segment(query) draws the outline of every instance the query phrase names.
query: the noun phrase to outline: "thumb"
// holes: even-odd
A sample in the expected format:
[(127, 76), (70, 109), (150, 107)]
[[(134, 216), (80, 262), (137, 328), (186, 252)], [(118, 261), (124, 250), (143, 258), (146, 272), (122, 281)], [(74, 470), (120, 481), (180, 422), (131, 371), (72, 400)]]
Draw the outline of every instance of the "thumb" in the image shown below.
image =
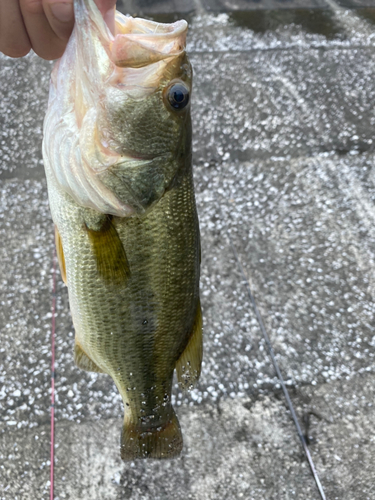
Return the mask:
[(101, 12), (105, 21), (112, 33), (116, 32), (115, 31), (115, 12), (116, 0), (95, 0), (95, 2), (97, 6)]
[(74, 24), (74, 17), (73, 0), (43, 0), (43, 9), (50, 25), (53, 31), (61, 40), (66, 41), (68, 40), (72, 31)]
[(116, 4), (116, 0), (95, 0), (95, 2), (97, 6), (101, 12), (103, 16), (104, 17), (107, 12), (111, 10), (114, 10), (114, 8)]

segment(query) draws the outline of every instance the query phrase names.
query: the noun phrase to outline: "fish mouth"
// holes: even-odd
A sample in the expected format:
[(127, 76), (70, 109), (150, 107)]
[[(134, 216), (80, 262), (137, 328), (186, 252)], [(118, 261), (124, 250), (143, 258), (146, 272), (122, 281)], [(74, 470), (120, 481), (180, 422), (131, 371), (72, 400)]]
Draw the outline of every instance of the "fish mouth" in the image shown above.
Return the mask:
[(117, 67), (124, 68), (130, 67), (135, 68), (139, 68), (173, 57), (179, 56), (185, 51), (187, 30), (188, 26), (186, 20), (181, 20), (171, 24), (164, 24), (138, 18), (128, 17), (116, 12), (115, 23), (116, 29), (114, 38), (110, 46), (110, 57), (112, 61)]
[[(98, 40), (105, 50), (112, 64), (120, 68), (141, 68), (168, 58), (176, 57), (185, 52), (188, 23), (183, 19), (170, 24), (160, 23), (124, 15), (113, 8), (112, 17), (107, 13), (105, 22), (94, 0), (74, 0), (74, 6), (76, 22), (76, 36), (85, 47), (86, 53), (89, 45), (95, 45)], [(93, 47), (95, 53), (99, 47)], [(100, 56), (101, 64), (104, 62)], [(114, 30), (109, 28), (114, 26)]]

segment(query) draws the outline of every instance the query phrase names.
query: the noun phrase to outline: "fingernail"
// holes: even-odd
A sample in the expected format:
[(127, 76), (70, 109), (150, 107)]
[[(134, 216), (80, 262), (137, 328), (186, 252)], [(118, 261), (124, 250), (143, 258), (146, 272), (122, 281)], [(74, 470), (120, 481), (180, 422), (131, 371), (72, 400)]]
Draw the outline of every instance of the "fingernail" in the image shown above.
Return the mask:
[(51, 3), (50, 5), (51, 11), (54, 17), (58, 20), (62, 22), (67, 22), (72, 21), (74, 16), (73, 9), (73, 5), (70, 1), (69, 3), (58, 2), (56, 3)]

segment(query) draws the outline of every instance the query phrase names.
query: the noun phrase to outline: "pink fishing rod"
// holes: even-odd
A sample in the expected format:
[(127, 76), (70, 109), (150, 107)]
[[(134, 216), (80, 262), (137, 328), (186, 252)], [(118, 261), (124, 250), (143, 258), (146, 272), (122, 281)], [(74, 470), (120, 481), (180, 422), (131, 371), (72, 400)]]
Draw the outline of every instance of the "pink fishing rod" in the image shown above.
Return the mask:
[(51, 338), (52, 336), (51, 345), (52, 350), (51, 367), (51, 436), (50, 440), (51, 444), (50, 453), (50, 500), (54, 500), (54, 443), (55, 439), (54, 432), (54, 427), (55, 383), (55, 322), (56, 300), (56, 251), (54, 247), (53, 257), (52, 294), (52, 325)]

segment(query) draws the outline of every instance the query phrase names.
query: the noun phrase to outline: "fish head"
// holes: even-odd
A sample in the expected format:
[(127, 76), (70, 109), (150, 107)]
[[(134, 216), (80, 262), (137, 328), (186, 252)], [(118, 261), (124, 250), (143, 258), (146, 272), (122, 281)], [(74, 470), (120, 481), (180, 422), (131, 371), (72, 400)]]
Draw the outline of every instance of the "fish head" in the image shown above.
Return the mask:
[(129, 17), (113, 11), (113, 33), (108, 27), (93, 0), (75, 0), (75, 27), (65, 52), (54, 68), (51, 80), (49, 108), (46, 116), (44, 130), (44, 156), (47, 174), (51, 170), (60, 187), (71, 195), (79, 205), (95, 209), (100, 212), (121, 216), (129, 216), (146, 210), (159, 199), (170, 186), (187, 161), (191, 161), (191, 130), (190, 107), (192, 84), (192, 70), (186, 51), (187, 22), (183, 20), (170, 24), (164, 24), (142, 19)]

